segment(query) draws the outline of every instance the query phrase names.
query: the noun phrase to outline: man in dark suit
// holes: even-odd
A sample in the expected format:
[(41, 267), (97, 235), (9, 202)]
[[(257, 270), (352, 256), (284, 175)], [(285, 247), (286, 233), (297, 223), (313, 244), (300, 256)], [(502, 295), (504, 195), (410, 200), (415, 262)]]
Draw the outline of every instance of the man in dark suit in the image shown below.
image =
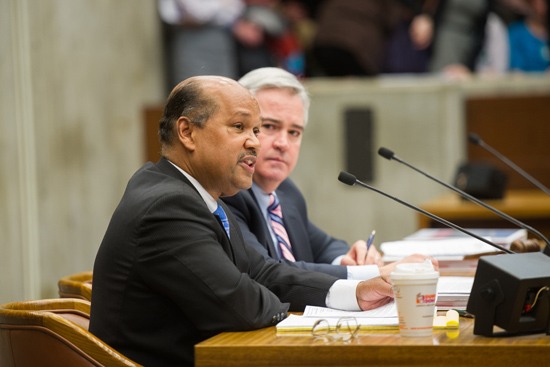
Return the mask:
[[(395, 263), (384, 266), (380, 254), (372, 245), (367, 253), (366, 241), (359, 240), (350, 247), (344, 242), (328, 235), (309, 221), (305, 200), (296, 186), (288, 177), (297, 163), (302, 136), (308, 119), (309, 98), (302, 84), (291, 74), (281, 69), (266, 67), (249, 72), (238, 81), (258, 99), (263, 121), (261, 132), (258, 136), (263, 146), (258, 158), (251, 188), (240, 192), (234, 196), (223, 199), (237, 218), (246, 242), (254, 246), (264, 257), (273, 259), (294, 267), (327, 273), (342, 279), (368, 279), (380, 275), (387, 276), (395, 267)], [(269, 209), (272, 198), (277, 198), (282, 212), (281, 218), (288, 240), (283, 242), (273, 228), (273, 216)], [(428, 256), (412, 255), (399, 262), (423, 262)], [(432, 260), (436, 268), (438, 261)], [(275, 228), (281, 226), (275, 223)]]
[(219, 198), (250, 187), (260, 145), (257, 135), (261, 124), (260, 110), (256, 101), (249, 92), (235, 81), (223, 77), (202, 76), (188, 79), (178, 85), (170, 94), (159, 128), (163, 158), (156, 164), (148, 162), (133, 175), (110, 223), (95, 260), (90, 331), (118, 351), (137, 362), (147, 366), (193, 366), (193, 345), (220, 332), (250, 330), (274, 325), (286, 316), (288, 310), (301, 311), (307, 304), (347, 309), (372, 309), (392, 300), (391, 285), (380, 277), (368, 281), (356, 282), (338, 279), (329, 275), (301, 270), (266, 260), (244, 241), (235, 218)]

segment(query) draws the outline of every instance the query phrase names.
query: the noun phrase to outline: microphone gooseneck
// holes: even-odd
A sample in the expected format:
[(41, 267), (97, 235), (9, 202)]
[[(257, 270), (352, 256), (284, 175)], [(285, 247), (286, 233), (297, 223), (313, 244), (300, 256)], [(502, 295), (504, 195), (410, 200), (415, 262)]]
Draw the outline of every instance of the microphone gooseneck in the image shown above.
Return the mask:
[(434, 177), (426, 173), (404, 161), (398, 157), (392, 152), (388, 149), (384, 148), (386, 150), (392, 153), (392, 158), (397, 161), (418, 172), (429, 178), (450, 189), (456, 192), (462, 196), (489, 210), (512, 223), (519, 227), (524, 229), (536, 235), (542, 239), (547, 245), (547, 247), (550, 247), (550, 241), (543, 235), (539, 231), (528, 225), (510, 216), (487, 204), (467, 193)]
[(490, 245), (500, 250), (510, 254), (514, 254), (515, 252), (494, 243), (455, 224), (437, 216), (426, 211), (422, 209), (397, 198), (369, 185), (357, 180), (355, 176), (349, 173), (343, 171), (339, 174), (338, 178), (340, 181), (348, 185), (352, 186), (356, 184), (376, 192), (393, 200), (412, 209), (421, 213), (447, 226), (462, 232), (466, 234)]
[(547, 194), (550, 195), (550, 189), (545, 186), (533, 177), (526, 172), (503, 155), (487, 144), (475, 133), (470, 133), (468, 136), (468, 140), (472, 143), (481, 147), (488, 151), (492, 154), (510, 167), (534, 185)]

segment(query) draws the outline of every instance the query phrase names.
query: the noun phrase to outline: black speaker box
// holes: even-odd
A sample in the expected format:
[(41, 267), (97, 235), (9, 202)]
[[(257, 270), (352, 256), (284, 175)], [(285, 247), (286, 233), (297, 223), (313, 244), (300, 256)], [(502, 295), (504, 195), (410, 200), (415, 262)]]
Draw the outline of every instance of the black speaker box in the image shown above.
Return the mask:
[(455, 186), (469, 194), (479, 199), (502, 199), (506, 190), (507, 180), (507, 175), (490, 164), (476, 163), (468, 163), (460, 166), (456, 175), (455, 182)]
[[(538, 252), (509, 254), (480, 257), (477, 267), (473, 285), (467, 306), (467, 311), (475, 316), (474, 335), (491, 336), (538, 333), (550, 333), (550, 257)], [(501, 327), (502, 331), (494, 331), (494, 326)]]

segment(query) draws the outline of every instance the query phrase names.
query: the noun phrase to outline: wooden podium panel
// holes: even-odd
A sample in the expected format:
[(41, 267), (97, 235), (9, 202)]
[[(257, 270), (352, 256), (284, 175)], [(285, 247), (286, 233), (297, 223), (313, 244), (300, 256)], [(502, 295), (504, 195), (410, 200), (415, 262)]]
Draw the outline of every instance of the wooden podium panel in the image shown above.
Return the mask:
[(144, 122), (145, 153), (144, 163), (150, 161), (156, 163), (161, 157), (161, 146), (158, 133), (159, 123), (164, 111), (164, 105), (156, 105), (145, 107), (143, 112)]
[[(467, 133), (473, 132), (479, 135), (483, 141), (506, 157), (545, 186), (550, 188), (550, 95), (534, 95), (530, 96), (501, 96), (477, 98), (470, 98), (466, 100), (466, 121)], [(467, 156), (469, 162), (489, 162), (508, 174), (508, 189), (535, 189), (535, 186), (484, 149), (471, 143), (467, 143)]]
[(317, 340), (311, 336), (277, 336), (275, 327), (247, 332), (234, 332), (222, 333), (195, 346), (195, 367), (242, 366), (256, 367), (269, 366), (358, 366), (396, 366), (452, 367), (475, 366), (494, 367), (511, 366), (547, 366), (550, 353), (550, 335), (540, 334), (501, 338), (477, 336), (473, 335), (473, 319), (460, 318), (460, 327), (458, 331), (446, 330), (434, 330), (432, 337), (401, 337), (398, 330), (375, 331), (362, 334), (348, 342)]

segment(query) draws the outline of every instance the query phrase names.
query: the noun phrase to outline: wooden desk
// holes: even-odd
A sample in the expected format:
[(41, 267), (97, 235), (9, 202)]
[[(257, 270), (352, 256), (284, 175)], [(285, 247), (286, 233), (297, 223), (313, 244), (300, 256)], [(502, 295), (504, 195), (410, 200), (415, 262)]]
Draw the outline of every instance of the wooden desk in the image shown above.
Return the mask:
[[(427, 211), (463, 227), (470, 228), (518, 228), (513, 224), (503, 219), (490, 211), (475, 203), (463, 199), (457, 194), (452, 192), (420, 205), (421, 208)], [(508, 191), (502, 200), (486, 200), (487, 204), (509, 215), (541, 232), (546, 237), (550, 237), (550, 196), (538, 190), (516, 190)], [(437, 228), (445, 226), (419, 213), (419, 228)]]
[(502, 338), (490, 338), (473, 335), (473, 319), (461, 318), (458, 335), (453, 336), (450, 330), (435, 330), (432, 337), (410, 338), (401, 337), (398, 330), (384, 331), (376, 331), (361, 334), (349, 343), (317, 340), (310, 336), (277, 336), (275, 327), (248, 332), (222, 333), (195, 346), (195, 359), (196, 367), (223, 366), (248, 366), (252, 367), (273, 366), (435, 366), (451, 367), (456, 366), (546, 366), (550, 357), (550, 336), (541, 334)]

